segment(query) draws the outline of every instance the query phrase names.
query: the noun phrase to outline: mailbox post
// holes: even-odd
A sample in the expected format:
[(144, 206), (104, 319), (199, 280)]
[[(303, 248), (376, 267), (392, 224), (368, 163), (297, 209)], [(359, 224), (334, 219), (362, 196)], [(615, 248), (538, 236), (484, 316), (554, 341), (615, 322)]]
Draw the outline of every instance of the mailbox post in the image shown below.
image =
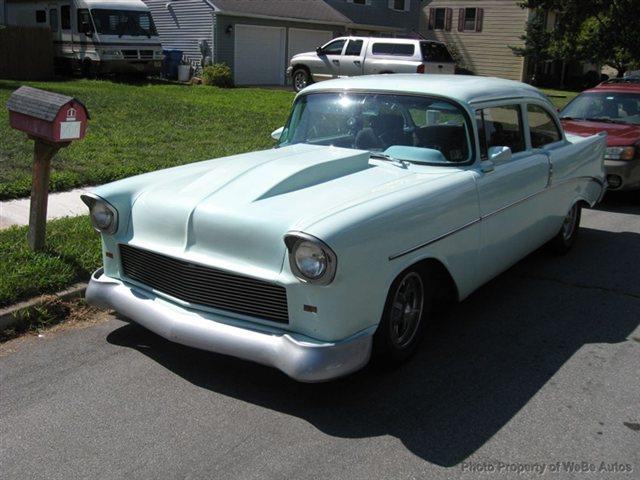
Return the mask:
[(10, 127), (25, 132), (30, 139), (34, 140), (33, 180), (31, 194), (28, 240), (30, 247), (35, 251), (42, 250), (45, 244), (46, 218), (51, 160), (59, 149), (66, 147), (74, 140), (82, 139), (85, 135), (89, 116), (85, 106), (75, 98), (24, 86), (13, 92), (7, 103), (9, 113)]

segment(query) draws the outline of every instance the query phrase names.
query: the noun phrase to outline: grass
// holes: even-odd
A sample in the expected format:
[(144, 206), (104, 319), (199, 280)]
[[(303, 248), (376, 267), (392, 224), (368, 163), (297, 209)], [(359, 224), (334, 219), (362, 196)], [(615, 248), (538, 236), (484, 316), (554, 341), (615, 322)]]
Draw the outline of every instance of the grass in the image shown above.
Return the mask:
[(92, 228), (88, 217), (82, 216), (51, 221), (47, 225), (47, 246), (45, 252), (35, 253), (28, 248), (26, 239), (27, 227), (14, 227), (0, 231), (0, 307), (41, 294), (57, 292), (79, 281), (87, 281), (90, 275), (101, 263), (101, 252), (99, 236)]
[(563, 108), (567, 104), (581, 92), (560, 90), (553, 89), (541, 89), (547, 95), (557, 108)]
[[(47, 82), (26, 82), (28, 85), (76, 97), (86, 105), (91, 116), (86, 138), (59, 152), (54, 160), (50, 187), (52, 191), (61, 191), (85, 185), (100, 184), (137, 174), (186, 163), (271, 147), (274, 143), (270, 136), (271, 131), (285, 123), (294, 93), (280, 90), (251, 88), (223, 89), (205, 86), (189, 86), (159, 82), (134, 84), (99, 80), (74, 80)], [(27, 140), (25, 135), (9, 128), (7, 110), (0, 107), (0, 200), (29, 196), (31, 185), (32, 142)], [(0, 105), (4, 105), (12, 92), (23, 83), (0, 80)]]

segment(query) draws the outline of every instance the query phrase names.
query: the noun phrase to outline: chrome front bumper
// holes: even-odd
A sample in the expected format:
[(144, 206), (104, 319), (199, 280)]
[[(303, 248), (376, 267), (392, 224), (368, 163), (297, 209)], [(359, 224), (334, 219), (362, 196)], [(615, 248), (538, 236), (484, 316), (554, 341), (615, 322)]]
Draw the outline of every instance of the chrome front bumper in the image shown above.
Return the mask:
[(114, 310), (168, 340), (188, 346), (245, 359), (276, 368), (296, 380), (303, 382), (322, 382), (346, 375), (359, 369), (368, 363), (371, 354), (372, 340), (375, 327), (369, 328), (347, 339), (337, 342), (324, 342), (280, 330), (261, 330), (257, 324), (251, 329), (229, 324), (233, 319), (212, 313), (188, 310), (163, 299), (152, 293), (104, 275), (101, 268), (93, 274), (86, 291), (86, 299), (89, 304)]

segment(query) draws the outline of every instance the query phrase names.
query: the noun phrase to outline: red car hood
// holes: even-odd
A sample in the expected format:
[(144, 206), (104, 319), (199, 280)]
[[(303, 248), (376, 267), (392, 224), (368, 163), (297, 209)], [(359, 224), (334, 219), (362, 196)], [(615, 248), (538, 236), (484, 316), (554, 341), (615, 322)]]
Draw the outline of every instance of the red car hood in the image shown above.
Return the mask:
[(640, 126), (629, 124), (617, 124), (593, 121), (575, 120), (561, 120), (564, 130), (568, 133), (581, 136), (590, 136), (604, 131), (608, 133), (607, 142), (607, 146), (626, 146), (634, 144), (640, 140)]

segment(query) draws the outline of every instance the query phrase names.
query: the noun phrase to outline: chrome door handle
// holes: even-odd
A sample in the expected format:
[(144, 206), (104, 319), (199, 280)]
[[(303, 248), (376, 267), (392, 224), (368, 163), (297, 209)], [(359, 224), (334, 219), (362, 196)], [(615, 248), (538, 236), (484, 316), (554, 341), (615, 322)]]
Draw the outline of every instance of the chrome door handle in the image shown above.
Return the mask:
[(359, 60), (355, 60), (353, 63), (356, 65), (360, 65), (361, 63)]
[(340, 64), (339, 60), (332, 60), (332, 61), (335, 65), (339, 65)]

